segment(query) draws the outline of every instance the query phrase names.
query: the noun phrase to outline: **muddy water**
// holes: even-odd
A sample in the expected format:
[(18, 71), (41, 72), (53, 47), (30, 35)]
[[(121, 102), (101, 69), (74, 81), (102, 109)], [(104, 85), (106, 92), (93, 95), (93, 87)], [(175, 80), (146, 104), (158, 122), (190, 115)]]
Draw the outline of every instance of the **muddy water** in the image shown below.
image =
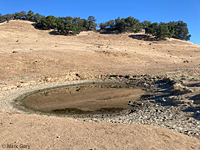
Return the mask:
[(29, 96), (22, 101), (24, 106), (27, 108), (30, 108), (37, 111), (49, 113), (64, 114), (104, 114), (117, 113), (125, 109), (129, 109), (131, 106), (127, 105), (129, 101), (133, 101), (139, 99), (142, 94), (145, 93), (141, 89), (129, 86), (115, 85), (83, 85), (81, 86), (67, 87), (48, 90), (37, 93)]

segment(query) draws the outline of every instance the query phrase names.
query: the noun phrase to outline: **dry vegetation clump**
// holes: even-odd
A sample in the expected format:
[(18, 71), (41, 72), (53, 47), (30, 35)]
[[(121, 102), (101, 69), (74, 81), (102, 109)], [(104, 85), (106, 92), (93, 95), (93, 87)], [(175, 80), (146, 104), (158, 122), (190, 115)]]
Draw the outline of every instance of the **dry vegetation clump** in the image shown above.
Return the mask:
[(194, 91), (193, 90), (179, 83), (175, 83), (173, 86), (173, 88), (171, 92), (171, 95), (177, 95), (189, 93)]

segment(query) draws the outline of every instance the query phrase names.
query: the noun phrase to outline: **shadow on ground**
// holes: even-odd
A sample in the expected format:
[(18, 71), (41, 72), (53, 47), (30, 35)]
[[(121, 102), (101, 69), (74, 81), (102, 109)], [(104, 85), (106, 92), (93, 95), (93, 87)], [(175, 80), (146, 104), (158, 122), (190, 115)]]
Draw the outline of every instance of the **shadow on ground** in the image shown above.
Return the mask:
[(192, 84), (188, 84), (187, 87), (200, 87), (200, 83), (194, 83)]
[(40, 30), (44, 30), (36, 26), (36, 23), (33, 23), (31, 24), (35, 29)]
[(112, 31), (113, 30), (99, 30), (98, 32), (101, 34), (118, 34), (123, 33), (116, 30)]
[[(59, 32), (55, 31), (50, 31), (49, 34), (52, 35), (60, 35)], [(44, 30), (40, 28), (39, 27), (38, 28), (34, 22), (32, 25), (32, 27), (33, 25), (35, 29), (40, 30)]]
[[(153, 84), (157, 84), (158, 86), (157, 88), (160, 90), (156, 91), (155, 97), (151, 98), (151, 100), (154, 100), (150, 102), (153, 103), (159, 103), (163, 106), (174, 106), (176, 105), (172, 105), (170, 102), (161, 100), (163, 99), (167, 99), (170, 96), (172, 96), (171, 93), (172, 88), (170, 84), (171, 83), (166, 83), (161, 81), (157, 81)], [(197, 120), (200, 120), (200, 106), (194, 105), (192, 105), (186, 108), (187, 109), (183, 109), (180, 111), (187, 112), (193, 112), (193, 115), (190, 116)], [(193, 100), (195, 105), (200, 103), (200, 94), (196, 94), (198, 95), (195, 95), (191, 97), (190, 96), (190, 100)], [(192, 86), (194, 85), (189, 85)], [(174, 95), (177, 96), (179, 95)]]
[(161, 101), (161, 99), (165, 99), (166, 98), (170, 95), (171, 91), (171, 85), (169, 83), (165, 83), (165, 82), (158, 80), (160, 81), (155, 81), (157, 82), (153, 83), (159, 85), (156, 87), (160, 90), (156, 91), (155, 97), (151, 99), (156, 101), (154, 102), (157, 103), (161, 103), (161, 105), (166, 106), (172, 105), (168, 102), (166, 101)]
[(50, 31), (49, 34), (52, 35), (60, 35), (59, 32), (55, 31)]
[(186, 109), (182, 111), (185, 112), (193, 112), (193, 114), (194, 115), (190, 116), (197, 120), (200, 120), (200, 106), (196, 107), (189, 107)]
[(146, 41), (158, 41), (156, 38), (148, 35), (130, 35), (128, 36), (134, 39)]

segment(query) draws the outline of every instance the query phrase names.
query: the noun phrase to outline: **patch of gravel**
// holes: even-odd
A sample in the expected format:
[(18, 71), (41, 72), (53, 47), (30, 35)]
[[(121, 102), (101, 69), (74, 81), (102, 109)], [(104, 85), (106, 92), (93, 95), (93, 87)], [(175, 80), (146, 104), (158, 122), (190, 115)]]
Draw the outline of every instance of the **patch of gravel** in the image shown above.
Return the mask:
[(152, 103), (154, 101), (146, 101), (145, 103), (141, 102), (136, 102), (133, 104), (134, 108), (133, 109), (126, 112), (128, 114), (116, 115), (117, 116), (106, 115), (78, 118), (75, 119), (79, 120), (93, 122), (103, 122), (101, 121), (116, 123), (135, 124), (152, 125), (154, 126), (167, 128), (173, 130), (177, 132), (183, 133), (187, 135), (195, 137), (199, 139), (200, 139), (200, 115), (199, 113), (196, 119), (191, 116), (195, 114), (192, 112), (184, 112), (183, 110), (187, 109), (189, 107), (185, 105), (181, 106), (163, 106), (159, 103), (156, 104)]
[[(113, 115), (98, 115), (100, 116), (95, 115), (86, 117), (73, 117), (77, 119), (77, 120), (93, 122), (107, 122), (116, 123), (135, 124), (152, 125), (154, 126), (167, 128), (175, 131), (181, 133), (200, 139), (200, 105), (193, 104), (193, 100), (189, 99), (192, 97), (185, 96), (188, 94), (176, 95), (170, 96), (170, 94), (173, 89), (173, 85), (178, 83), (174, 81), (166, 78), (165, 78), (157, 82), (152, 83), (157, 90), (151, 95), (146, 95), (139, 101), (130, 101), (129, 103), (133, 108), (130, 110), (124, 111), (119, 114)], [(146, 83), (142, 85), (149, 84)]]

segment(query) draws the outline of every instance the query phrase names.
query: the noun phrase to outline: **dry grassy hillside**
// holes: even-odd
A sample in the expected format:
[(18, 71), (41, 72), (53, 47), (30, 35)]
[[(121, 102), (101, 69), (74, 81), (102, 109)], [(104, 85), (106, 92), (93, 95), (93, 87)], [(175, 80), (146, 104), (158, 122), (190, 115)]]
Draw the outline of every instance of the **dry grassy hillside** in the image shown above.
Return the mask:
[[(24, 76), (49, 75), (64, 75), (70, 72), (85, 72), (93, 74), (132, 74), (159, 73), (165, 71), (172, 71), (183, 68), (188, 68), (197, 66), (199, 69), (200, 59), (200, 46), (192, 43), (175, 39), (169, 39), (165, 41), (153, 41), (144, 34), (103, 34), (92, 32), (83, 32), (76, 36), (68, 36), (56, 35), (56, 31), (47, 31), (35, 29), (31, 22), (27, 21), (10, 21), (7, 25), (7, 23), (0, 25), (0, 58), (3, 63), (0, 64), (1, 72), (0, 79), (6, 79)], [(16, 50), (19, 53), (11, 53)], [(184, 63), (184, 61), (188, 61), (188, 63)]]
[(35, 29), (32, 22), (26, 21), (15, 20), (8, 23), (0, 24), (0, 111), (0, 131), (2, 134), (0, 140), (0, 149), (7, 144), (19, 145), (22, 144), (33, 149), (129, 149), (200, 149), (200, 144), (199, 140), (164, 128), (153, 127), (148, 125), (122, 124), (118, 123), (114, 124), (110, 123), (95, 123), (83, 122), (72, 119), (34, 115), (20, 114), (13, 114), (15, 111), (10, 104), (14, 99), (18, 95), (34, 88), (39, 88), (41, 84), (46, 86), (50, 83), (56, 84), (74, 80), (82, 80), (87, 79), (100, 78), (105, 75), (113, 74), (122, 75), (135, 75), (148, 74), (152, 75), (161, 74), (170, 74), (170, 72), (175, 72), (180, 75), (190, 75), (200, 77), (200, 46), (192, 43), (175, 39), (168, 39), (165, 41), (157, 41), (143, 33), (107, 34), (103, 34), (91, 31), (87, 32), (82, 32), (76, 36), (68, 36), (58, 35), (54, 30), (48, 31)]

